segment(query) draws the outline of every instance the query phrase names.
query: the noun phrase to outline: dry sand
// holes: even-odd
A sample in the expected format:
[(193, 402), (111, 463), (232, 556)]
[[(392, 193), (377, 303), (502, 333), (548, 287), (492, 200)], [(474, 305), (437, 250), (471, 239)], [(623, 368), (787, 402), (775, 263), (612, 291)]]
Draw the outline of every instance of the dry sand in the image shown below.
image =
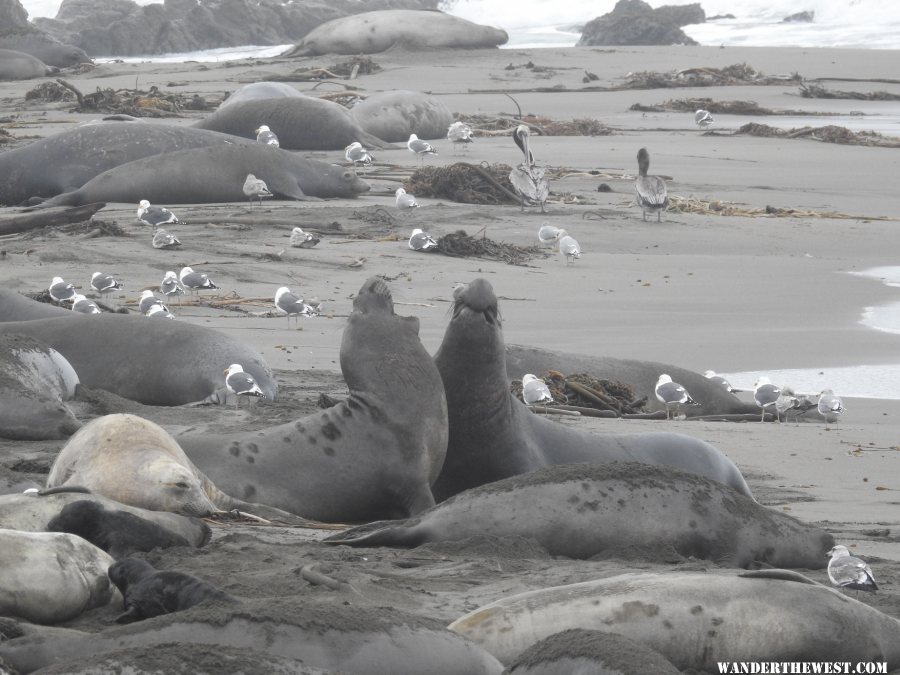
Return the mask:
[[(128, 292), (110, 299), (114, 305), (138, 298), (140, 288), (156, 286), (165, 271), (188, 264), (209, 274), (226, 294), (268, 299), (281, 284), (326, 302), (326, 316), (289, 328), (285, 319), (266, 316), (269, 304), (246, 305), (249, 314), (173, 304), (178, 319), (215, 327), (253, 344), (276, 369), (283, 392), (282, 401), (246, 411), (148, 408), (109, 398), (80, 405), (83, 416), (127, 409), (154, 419), (176, 433), (190, 427), (253, 428), (311, 411), (319, 392), (344, 393), (337, 364), (342, 325), (362, 280), (375, 273), (390, 278), (398, 312), (420, 317), (422, 342), (433, 353), (443, 336), (452, 284), (482, 276), (491, 281), (501, 301), (506, 341), (561, 350), (667, 362), (695, 370), (735, 371), (898, 362), (898, 336), (860, 326), (862, 308), (895, 299), (896, 290), (846, 272), (896, 264), (900, 150), (728, 135), (748, 120), (779, 125), (778, 119), (717, 116), (716, 135), (700, 135), (688, 113), (630, 113), (629, 105), (700, 96), (721, 100), (754, 100), (764, 107), (834, 113), (835, 117), (803, 119), (786, 126), (837, 124), (859, 129), (898, 123), (900, 103), (801, 99), (795, 85), (598, 92), (579, 92), (585, 70), (597, 74), (595, 85), (617, 86), (628, 72), (747, 63), (769, 75), (862, 79), (824, 85), (849, 90), (900, 89), (874, 80), (896, 76), (897, 53), (883, 50), (655, 48), (514, 50), (416, 54), (397, 52), (373, 57), (383, 70), (352, 83), (366, 92), (397, 88), (433, 91), (455, 112), (487, 115), (532, 113), (556, 119), (596, 118), (614, 127), (614, 135), (593, 137), (531, 137), (538, 163), (563, 170), (552, 181), (548, 212), (420, 199), (422, 209), (400, 213), (392, 206), (397, 181), (371, 175), (372, 192), (357, 199), (309, 203), (267, 202), (250, 226), (232, 222), (251, 215), (244, 204), (172, 207), (186, 223), (175, 230), (185, 245), (177, 252), (152, 250), (149, 231), (134, 220), (134, 205), (111, 204), (97, 216), (122, 226), (128, 236), (90, 238), (50, 231), (1, 238), (0, 283), (21, 292), (40, 291), (57, 274), (86, 288), (91, 273), (99, 268), (125, 281)], [(900, 453), (900, 401), (850, 398), (840, 425), (586, 420), (565, 421), (597, 432), (675, 429), (711, 441), (739, 465), (761, 502), (827, 529), (871, 563), (882, 591), (860, 599), (900, 618)], [(294, 572), (315, 561), (362, 592), (352, 602), (389, 605), (448, 622), (467, 610), (512, 592), (617, 573), (635, 567), (654, 569), (716, 568), (712, 562), (684, 561), (670, 565), (617, 561), (551, 561), (525, 546), (435, 547), (417, 551), (367, 550), (349, 553), (306, 542), (308, 531), (223, 526), (205, 552), (170, 551), (147, 556), (158, 567), (193, 572), (243, 597), (302, 594), (337, 603), (336, 592), (310, 587)], [(299, 65), (329, 66), (341, 59), (328, 57), (298, 61), (255, 60), (224, 64), (109, 64), (68, 80), (86, 93), (98, 87), (151, 87), (213, 96)], [(571, 266), (551, 254), (523, 266), (421, 254), (407, 250), (405, 239), (415, 226), (440, 235), (459, 229), (527, 247), (544, 220), (566, 229), (581, 242), (585, 255)], [(777, 207), (850, 214), (853, 218), (804, 217), (780, 218), (668, 213), (664, 223), (644, 222), (631, 201), (637, 149), (649, 148), (652, 173), (668, 176), (670, 195), (735, 202), (748, 208)], [(0, 84), (0, 115), (15, 120), (0, 124), (19, 139), (54, 133), (90, 117), (65, 112), (66, 105), (25, 103), (22, 95), (34, 82)], [(41, 478), (60, 443), (2, 443), (2, 464)], [(336, 222), (348, 233), (369, 232), (370, 240), (331, 234), (312, 250), (291, 249), (287, 238), (292, 224), (310, 228)], [(508, 137), (476, 138), (464, 161), (517, 163), (518, 151)], [(417, 160), (400, 144), (376, 158), (411, 173)], [(96, 631), (115, 611), (91, 611), (69, 625)], [(436, 141), (439, 153), (429, 164), (459, 162), (446, 141)], [(343, 152), (314, 153), (315, 157), (341, 163)], [(597, 192), (599, 182), (610, 184), (613, 192)], [(824, 569), (809, 575), (827, 583)], [(365, 257), (362, 268), (347, 265)]]

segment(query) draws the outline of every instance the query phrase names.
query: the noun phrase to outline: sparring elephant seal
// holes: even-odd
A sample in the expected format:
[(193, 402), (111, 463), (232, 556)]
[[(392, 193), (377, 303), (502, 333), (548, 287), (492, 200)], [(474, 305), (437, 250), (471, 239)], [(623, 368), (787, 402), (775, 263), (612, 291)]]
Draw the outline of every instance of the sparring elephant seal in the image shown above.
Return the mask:
[(0, 530), (0, 616), (16, 616), (35, 623), (52, 624), (72, 619), (88, 609), (105, 605), (118, 598), (119, 594), (107, 577), (107, 570), (115, 561), (107, 554), (78, 536), (64, 533), (22, 532), (11, 530)]
[(249, 173), (265, 181), (270, 192), (279, 198), (305, 200), (335, 197), (353, 197), (370, 189), (352, 170), (317, 160), (304, 158), (286, 151), (260, 144), (197, 148), (150, 156), (118, 166), (93, 178), (76, 191), (62, 194), (41, 203), (41, 207), (64, 205), (72, 206), (98, 202), (137, 202), (145, 198), (151, 202), (173, 204), (243, 201), (247, 198), (242, 189)]
[(58, 72), (57, 68), (49, 66), (39, 59), (23, 52), (9, 49), (0, 49), (0, 81), (7, 80), (21, 80), (47, 76)]
[(450, 437), (444, 468), (432, 488), (436, 500), (440, 501), (466, 489), (551, 465), (586, 462), (633, 461), (670, 466), (716, 480), (750, 497), (750, 490), (737, 467), (717, 449), (701, 440), (675, 433), (593, 434), (566, 427), (533, 414), (511, 394), (504, 356), (504, 344), (497, 299), (489, 283), (482, 278), (455, 292), (451, 318), (435, 360), (447, 394)]
[[(107, 313), (90, 316), (69, 311), (58, 317), (23, 321), (0, 322), (0, 335), (23, 334), (39, 340), (62, 354), (75, 370), (81, 383), (90, 388), (107, 390), (123, 397), (149, 405), (180, 405), (202, 401), (224, 402), (226, 393), (223, 371), (230, 363), (240, 363), (254, 378), (269, 400), (277, 398), (277, 385), (272, 370), (256, 351), (215, 330), (176, 321), (148, 321), (142, 316)], [(98, 344), (98, 334), (103, 336), (102, 346)]]
[(719, 564), (745, 568), (756, 564), (780, 567), (822, 568), (826, 562), (825, 554), (834, 544), (832, 536), (785, 514), (767, 508), (716, 481), (669, 467), (631, 462), (611, 462), (600, 464), (577, 464), (553, 466), (464, 491), (407, 521), (370, 523), (331, 536), (325, 541), (360, 546), (382, 545), (414, 546), (429, 542), (459, 540), (474, 536), (531, 537), (553, 555), (579, 559), (628, 557), (658, 559), (672, 554), (712, 560)]
[(354, 141), (358, 141), (368, 148), (386, 148), (384, 141), (364, 131), (347, 109), (337, 103), (308, 96), (295, 97), (280, 97), (240, 101), (220, 107), (217, 111), (195, 124), (195, 128), (212, 130), (246, 138), (256, 138), (256, 129), (261, 125), (267, 125), (278, 137), (281, 148), (292, 150), (342, 150)]
[(82, 425), (64, 403), (72, 397), (79, 380), (75, 370), (61, 354), (35, 338), (14, 334), (0, 334), (0, 437), (21, 440), (66, 439)]
[(340, 352), (340, 367), (350, 392), (349, 398), (329, 409), (289, 423), (254, 432), (228, 436), (180, 436), (178, 440), (191, 460), (225, 492), (321, 521), (367, 521), (376, 518), (400, 518), (417, 513), (435, 504), (428, 485), (435, 479), (443, 461), (447, 443), (447, 411), (443, 387), (436, 366), (418, 339), (419, 319), (395, 315), (390, 291), (384, 281), (374, 276), (365, 282), (353, 302), (353, 308), (343, 334)]
[(47, 198), (77, 189), (96, 176), (117, 166), (148, 156), (185, 149), (230, 144), (251, 145), (251, 141), (216, 132), (167, 124), (152, 124), (138, 119), (94, 121), (32, 142), (27, 145), (0, 153), (0, 204), (17, 205), (33, 198)]
[(413, 133), (421, 139), (432, 139), (445, 138), (448, 128), (453, 121), (453, 115), (439, 98), (421, 92), (402, 90), (394, 90), (374, 94), (364, 99), (351, 108), (350, 112), (365, 131), (385, 141), (392, 142), (406, 142)]
[(887, 662), (889, 671), (900, 666), (900, 621), (796, 573), (781, 569), (739, 574), (683, 572), (629, 574), (517, 594), (492, 602), (452, 622), (449, 628), (479, 644), (507, 664), (529, 646), (551, 634), (571, 628), (614, 632), (654, 649), (680, 670), (717, 672), (720, 662)]
[(458, 48), (471, 49), (496, 47), (508, 42), (508, 34), (503, 30), (474, 23), (442, 12), (431, 10), (407, 10), (399, 9), (365, 12), (329, 21), (313, 29), (295, 46), (282, 55), (288, 57), (311, 56), (330, 54), (345, 54), (350, 55), (379, 53), (394, 47), (401, 47), (412, 50), (447, 49)]

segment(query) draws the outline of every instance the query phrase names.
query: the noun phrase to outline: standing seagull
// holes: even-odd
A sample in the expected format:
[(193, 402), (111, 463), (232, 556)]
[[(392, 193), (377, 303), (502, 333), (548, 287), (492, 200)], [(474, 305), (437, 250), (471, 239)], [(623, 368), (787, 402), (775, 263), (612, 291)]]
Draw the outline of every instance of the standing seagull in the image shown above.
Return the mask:
[(468, 144), (473, 142), (472, 136), (473, 132), (470, 126), (460, 121), (456, 121), (449, 126), (447, 134), (447, 139), (451, 141), (453, 147), (461, 147), (467, 150)]
[(397, 207), (403, 209), (420, 207), (414, 196), (409, 194), (402, 188), (398, 188), (395, 193), (395, 202)]
[(825, 389), (820, 394), (817, 405), (818, 412), (825, 418), (826, 423), (831, 422), (837, 423), (838, 418), (845, 410), (841, 397), (835, 396), (832, 389)]
[(137, 210), (137, 216), (139, 220), (145, 224), (155, 227), (165, 224), (178, 224), (181, 222), (173, 212), (164, 207), (152, 206), (148, 200), (144, 199), (139, 202), (139, 206)]
[(97, 271), (93, 273), (90, 284), (91, 288), (97, 292), (102, 296), (116, 290), (121, 290), (124, 286), (114, 279), (111, 275)]
[(345, 148), (345, 157), (347, 161), (352, 162), (355, 169), (358, 162), (370, 167), (374, 158), (369, 152), (360, 142), (353, 142)]
[(541, 246), (548, 248), (552, 248), (553, 244), (558, 241), (560, 229), (547, 223), (545, 223), (539, 228), (538, 237)]
[(255, 130), (257, 142), (267, 145), (273, 146), (277, 148), (280, 147), (280, 143), (276, 134), (271, 131), (269, 127), (265, 125), (262, 125)]
[(48, 289), (51, 299), (58, 303), (67, 302), (73, 302), (76, 293), (73, 285), (64, 281), (60, 276), (54, 276)]
[(683, 404), (690, 405), (699, 405), (690, 395), (685, 388), (681, 385), (672, 381), (669, 375), (664, 373), (660, 375), (655, 387), (655, 394), (658, 400), (665, 405), (667, 415), (666, 419), (669, 420), (671, 410), (674, 406), (675, 413), (672, 417), (673, 420), (678, 413), (679, 406)]
[(557, 234), (558, 244), (558, 250), (561, 257), (565, 260), (567, 264), (571, 261), (580, 258), (581, 252), (580, 246), (576, 240), (568, 234), (565, 229), (559, 229)]
[(695, 123), (701, 130), (705, 130), (714, 123), (713, 117), (709, 111), (702, 109), (698, 109), (695, 114), (694, 119)]
[(548, 387), (544, 381), (533, 374), (528, 373), (522, 376), (523, 394), (524, 402), (530, 405), (554, 401), (552, 395)]
[(760, 376), (754, 386), (754, 400), (757, 406), (761, 407), (761, 422), (764, 421), (764, 416), (766, 411), (766, 407), (774, 407), (782, 392), (781, 388), (774, 385), (770, 382), (768, 377)]
[(523, 153), (523, 162), (512, 169), (508, 178), (521, 199), (521, 207), (523, 211), (526, 203), (540, 205), (542, 214), (545, 212), (544, 205), (549, 195), (549, 184), (545, 177), (545, 170), (535, 166), (534, 156), (529, 147), (529, 128), (521, 123), (513, 132), (513, 139)]
[(99, 314), (102, 312), (97, 305), (92, 301), (88, 299), (83, 295), (77, 293), (72, 296), (73, 305), (72, 310), (80, 313), (91, 314)]
[(827, 570), (829, 578), (833, 585), (843, 588), (849, 588), (857, 591), (861, 590), (874, 593), (878, 588), (872, 571), (868, 564), (856, 557), (850, 555), (848, 548), (842, 545), (835, 545), (827, 554), (830, 558)]
[(273, 195), (269, 190), (264, 180), (257, 178), (253, 173), (248, 173), (242, 188), (244, 193), (248, 198), (252, 207), (254, 199), (258, 199), (261, 207), (262, 199), (266, 197), (272, 197)]
[(165, 249), (174, 248), (181, 245), (180, 239), (179, 241), (175, 235), (162, 228), (158, 228), (154, 232), (152, 239), (152, 246), (157, 249)]
[(437, 243), (431, 235), (419, 228), (415, 228), (412, 232), (408, 242), (408, 246), (411, 250), (420, 251), (425, 251), (437, 247)]
[(185, 291), (181, 285), (174, 271), (167, 271), (164, 276), (159, 289), (166, 297), (177, 296), (183, 295)]
[(424, 161), (424, 156), (427, 154), (437, 154), (437, 152), (430, 143), (419, 139), (416, 134), (412, 133), (407, 143), (408, 149), (416, 155), (420, 160)]
[(666, 209), (669, 203), (665, 181), (660, 177), (647, 175), (649, 168), (649, 154), (645, 148), (641, 148), (637, 155), (639, 170), (639, 175), (635, 181), (636, 202), (642, 208), (643, 220), (646, 221), (648, 213), (656, 212), (660, 223), (662, 211)]
[(292, 247), (303, 248), (311, 248), (319, 243), (320, 239), (312, 234), (304, 231), (299, 227), (293, 227), (290, 237), (290, 244)]
[(288, 287), (280, 287), (276, 292), (274, 299), (274, 304), (277, 310), (287, 316), (289, 325), (291, 316), (299, 317), (304, 316), (308, 317), (317, 315), (315, 308), (308, 304), (301, 298), (292, 293)]
[(179, 281), (184, 288), (190, 291), (211, 290), (218, 289), (218, 286), (211, 281), (205, 273), (194, 272), (191, 267), (184, 267), (180, 272), (179, 277)]
[(231, 364), (224, 372), (226, 376), (225, 381), (227, 390), (235, 394), (235, 406), (237, 407), (241, 396), (249, 397), (249, 396), (265, 398), (266, 396), (259, 387), (254, 378), (250, 374), (245, 372), (240, 364)]

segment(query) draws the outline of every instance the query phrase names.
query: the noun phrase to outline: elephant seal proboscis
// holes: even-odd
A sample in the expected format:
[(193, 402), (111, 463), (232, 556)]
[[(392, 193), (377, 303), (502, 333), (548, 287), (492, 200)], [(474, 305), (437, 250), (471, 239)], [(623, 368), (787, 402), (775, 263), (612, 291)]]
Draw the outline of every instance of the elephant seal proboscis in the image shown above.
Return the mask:
[(293, 86), (287, 83), (271, 81), (262, 81), (247, 84), (239, 88), (228, 96), (220, 105), (218, 109), (220, 110), (225, 107), (241, 102), (272, 98), (289, 97), (304, 97), (305, 95)]
[(679, 675), (680, 671), (656, 651), (616, 633), (574, 628), (550, 635), (530, 646), (510, 663), (506, 673), (510, 675), (604, 675)]
[(9, 49), (0, 49), (0, 81), (7, 80), (21, 80), (47, 76), (58, 72), (58, 68), (49, 66), (39, 59), (29, 54), (20, 51)]
[(134, 558), (129, 558), (117, 562), (109, 567), (108, 576), (123, 595), (125, 612), (116, 618), (116, 622), (122, 624), (131, 623), (161, 615), (185, 610), (206, 602), (219, 602), (232, 603), (237, 602), (232, 596), (206, 581), (185, 573), (174, 571), (158, 571), (146, 561)]
[(460, 675), (499, 675), (503, 669), (500, 663), (483, 649), (437, 622), (392, 608), (320, 603), (303, 604), (297, 599), (266, 598), (258, 600), (246, 600), (236, 605), (202, 604), (186, 610), (89, 634), (74, 631), (26, 636), (0, 643), (0, 657), (22, 673), (30, 672), (65, 659), (78, 659), (90, 655), (99, 658), (108, 652), (155, 646), (176, 653), (186, 644), (203, 644), (262, 651), (270, 655), (301, 660), (304, 664), (331, 672), (364, 673), (368, 675)]
[(717, 672), (717, 663), (761, 661), (888, 662), (888, 671), (900, 665), (900, 621), (792, 571), (768, 570), (739, 574), (683, 572), (627, 574), (563, 586), (553, 587), (506, 597), (486, 605), (452, 622), (449, 627), (479, 644), (507, 664), (526, 648), (551, 634), (571, 627), (618, 633), (657, 651), (680, 670)]
[(585, 462), (633, 461), (670, 466), (716, 480), (751, 497), (749, 487), (735, 464), (712, 445), (698, 439), (677, 433), (593, 434), (570, 428), (533, 414), (511, 394), (504, 356), (504, 342), (497, 299), (490, 284), (485, 279), (477, 279), (455, 291), (451, 318), (435, 360), (446, 389), (450, 430), (447, 454), (440, 476), (432, 487), (435, 499), (440, 501), (466, 489), (551, 465)]
[(107, 570), (115, 561), (107, 554), (78, 536), (62, 533), (28, 532), (0, 529), (0, 616), (16, 616), (35, 623), (52, 624), (72, 619), (88, 609), (105, 605), (118, 597), (118, 593), (107, 577)]
[(479, 535), (499, 537), (532, 537), (552, 555), (581, 559), (595, 558), (664, 558), (673, 554), (712, 560), (719, 564), (745, 568), (755, 564), (782, 567), (822, 568), (826, 563), (825, 553), (833, 546), (833, 536), (785, 514), (767, 508), (714, 480), (668, 467), (634, 462), (612, 462), (597, 464), (578, 464), (553, 466), (467, 490), (404, 522), (373, 522), (332, 535), (326, 541), (332, 544), (417, 546), (426, 542), (460, 540)]
[(443, 462), (447, 440), (447, 417), (444, 391), (437, 368), (418, 338), (419, 319), (395, 315), (390, 290), (382, 279), (373, 276), (365, 282), (353, 302), (353, 308), (343, 334), (340, 352), (341, 371), (350, 391), (349, 398), (329, 409), (289, 423), (237, 436), (187, 435), (177, 437), (189, 458), (223, 490), (240, 498), (261, 502), (316, 520), (336, 522), (368, 521), (374, 518), (408, 517), (435, 504), (429, 488)]
[(224, 403), (226, 397), (223, 370), (229, 363), (240, 363), (254, 378), (269, 400), (277, 399), (277, 383), (272, 370), (257, 351), (218, 331), (180, 321), (148, 321), (143, 316), (112, 313), (89, 315), (66, 311), (61, 316), (22, 321), (0, 322), (0, 335), (24, 334), (39, 340), (62, 354), (75, 370), (82, 385), (94, 389), (103, 389), (144, 404), (169, 406), (201, 402)]
[(445, 138), (448, 128), (453, 121), (453, 115), (440, 99), (435, 96), (416, 91), (395, 90), (374, 94), (362, 100), (349, 110), (365, 131), (387, 142), (406, 142), (413, 133), (421, 139), (432, 139)]
[(379, 53), (394, 47), (401, 47), (412, 50), (422, 50), (460, 48), (467, 49), (490, 48), (504, 44), (509, 40), (506, 31), (474, 23), (458, 17), (432, 10), (410, 10), (398, 9), (364, 12), (326, 22), (312, 30), (295, 46), (282, 55), (289, 57), (340, 54), (354, 55)]
[[(217, 131), (245, 138), (256, 138), (256, 129), (261, 125), (267, 125), (278, 137), (281, 148), (288, 150), (342, 150), (354, 141), (358, 141), (368, 148), (387, 147), (384, 141), (364, 131), (347, 109), (337, 103), (308, 96), (295, 97), (280, 97), (240, 101), (222, 107), (193, 126), (197, 128)], [(267, 176), (259, 176), (268, 181)]]
[(98, 202), (137, 202), (144, 198), (153, 203), (177, 204), (245, 201), (243, 186), (249, 173), (265, 181), (269, 191), (279, 198), (305, 200), (339, 197), (350, 198), (370, 189), (369, 185), (358, 177), (353, 170), (313, 159), (308, 159), (284, 150), (259, 144), (249, 146), (235, 145), (187, 149), (143, 158), (116, 167), (96, 176), (75, 191), (58, 195), (41, 203), (41, 207), (65, 205), (72, 206)]
[(25, 335), (9, 334), (0, 334), (0, 437), (21, 440), (66, 439), (82, 425), (64, 403), (74, 395), (78, 377), (72, 366), (59, 352), (36, 339)]

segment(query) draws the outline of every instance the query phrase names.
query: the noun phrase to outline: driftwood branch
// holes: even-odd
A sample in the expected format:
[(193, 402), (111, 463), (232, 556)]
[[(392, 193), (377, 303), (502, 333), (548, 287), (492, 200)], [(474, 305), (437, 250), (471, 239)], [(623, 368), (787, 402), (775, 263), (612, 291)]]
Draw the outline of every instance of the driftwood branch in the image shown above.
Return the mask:
[(95, 203), (72, 208), (64, 207), (43, 209), (0, 218), (0, 235), (14, 234), (43, 227), (83, 222), (88, 220), (97, 212), (106, 206), (106, 203)]

